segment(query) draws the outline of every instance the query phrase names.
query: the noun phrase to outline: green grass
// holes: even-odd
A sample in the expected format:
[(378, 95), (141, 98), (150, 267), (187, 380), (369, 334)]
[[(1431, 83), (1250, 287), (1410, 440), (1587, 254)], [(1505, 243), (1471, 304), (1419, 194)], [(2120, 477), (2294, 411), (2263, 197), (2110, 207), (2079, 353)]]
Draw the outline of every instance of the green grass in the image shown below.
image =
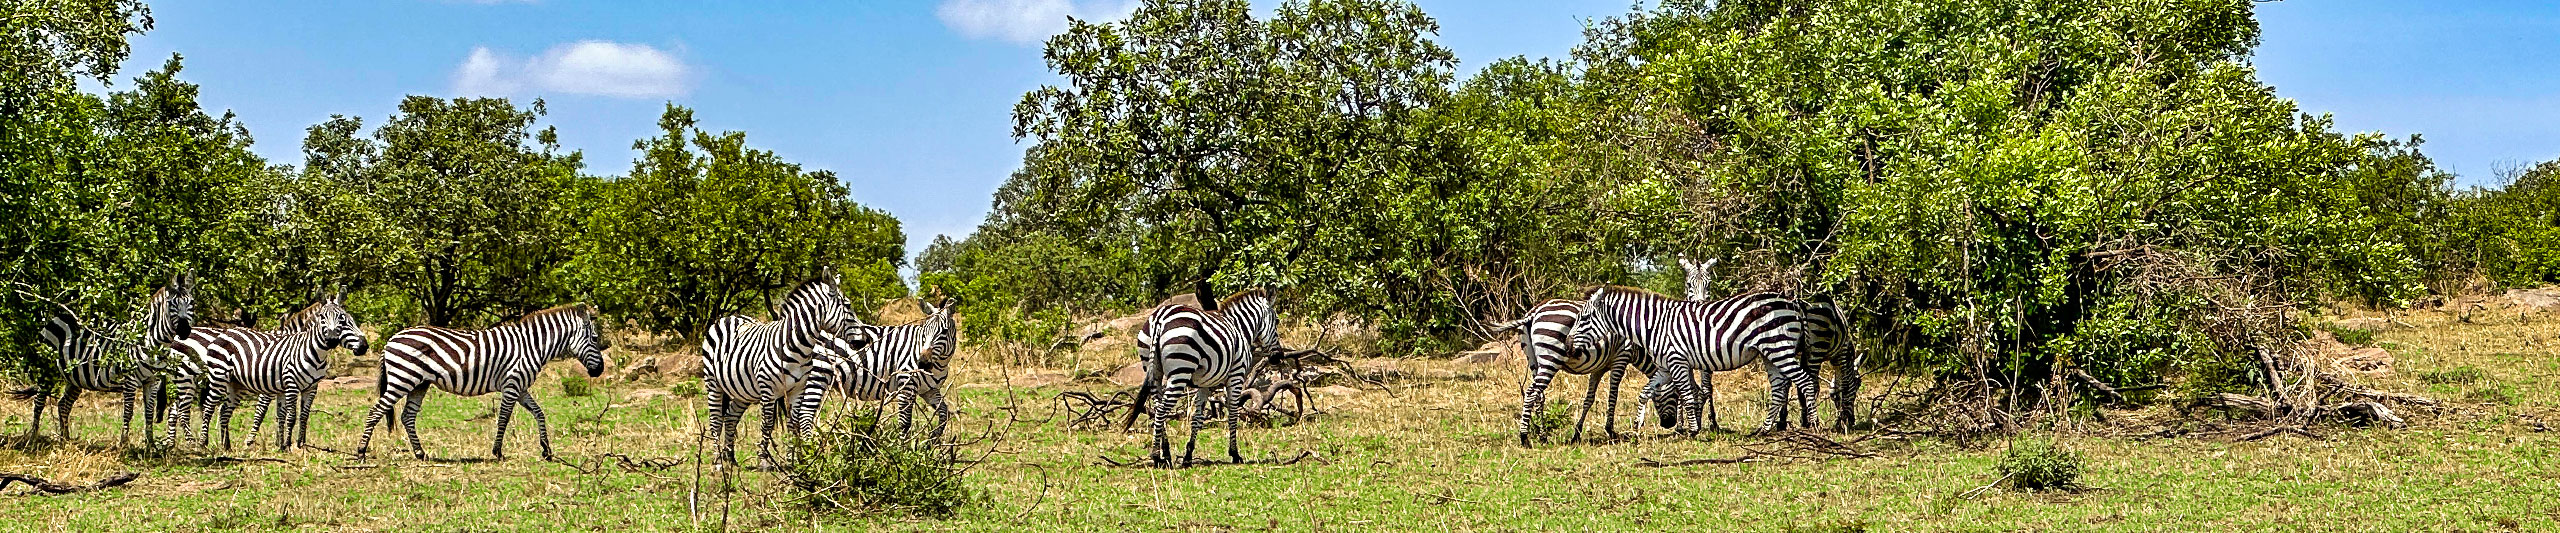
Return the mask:
[[(706, 468), (700, 527), (745, 529), (898, 530), (1588, 530), (1891, 531), (2554, 530), (2560, 506), (2560, 437), (2521, 422), (2558, 408), (2560, 318), (2527, 324), (2458, 324), (2448, 317), (2402, 315), (2421, 328), (2378, 332), (2379, 341), (2426, 347), (2368, 385), (2424, 393), (2451, 386), (2456, 410), (2411, 413), (2408, 430), (2315, 427), (2325, 440), (2280, 436), (2249, 442), (2114, 437), (2108, 426), (2066, 424), (2051, 437), (2083, 459), (2078, 491), (1961, 493), (1995, 481), (2007, 446), (1997, 439), (1968, 448), (1942, 440), (1876, 438), (1857, 445), (1879, 457), (1645, 468), (1639, 460), (1736, 457), (1763, 441), (1729, 432), (1691, 441), (1652, 433), (1630, 442), (1516, 445), (1517, 369), (1430, 361), (1363, 362), (1396, 367), (1404, 376), (1386, 391), (1318, 392), (1314, 404), (1325, 412), (1303, 425), (1243, 430), (1249, 459), (1317, 454), (1298, 465), (1220, 465), (1173, 471), (1103, 465), (1143, 457), (1146, 433), (1069, 430), (1051, 398), (1061, 388), (1013, 389), (999, 385), (1030, 370), (974, 366), (964, 350), (951, 399), (960, 414), (950, 433), (971, 444), (963, 456), (984, 458), (967, 476), (986, 498), (948, 519), (810, 514), (768, 472), (741, 472), (726, 499)], [(592, 471), (537, 460), (531, 417), (518, 413), (506, 461), (487, 461), (494, 399), (432, 395), (419, 425), (433, 462), (411, 460), (398, 434), (377, 430), (371, 468), (322, 451), (237, 450), (232, 455), (285, 461), (209, 462), (192, 453), (173, 459), (132, 458), (113, 450), (112, 404), (93, 395), (75, 411), (79, 443), (36, 452), (0, 450), (0, 470), (84, 481), (126, 469), (145, 474), (129, 487), (69, 496), (32, 496), (16, 486), (1, 495), (0, 522), (22, 529), (89, 531), (230, 530), (688, 530), (698, 524), (687, 504), (694, 477), (691, 462), (662, 471), (625, 471), (602, 454), (621, 453), (640, 460), (692, 458), (701, 400), (668, 393), (666, 385), (596, 380), (594, 397), (566, 398), (554, 376), (538, 387), (561, 456)], [(371, 391), (355, 388), (324, 393), (311, 437), (322, 447), (352, 449)], [(1762, 380), (1746, 371), (1718, 376), (1719, 407), (1727, 429), (1757, 423)], [(1867, 381), (1870, 395), (1918, 388), (1918, 381), (1878, 375)], [(1225, 430), (1202, 431), (1201, 456), (1223, 460)], [(2108, 414), (2114, 420), (2163, 420), (2175, 415), (2158, 408)], [(753, 463), (755, 420), (751, 414), (740, 441), (740, 462)], [(1120, 362), (1089, 356), (1080, 368), (1045, 370), (1081, 376)], [(13, 404), (0, 432), (23, 433), (25, 405)], [(1549, 397), (1581, 399), (1580, 379), (1564, 379)], [(2482, 377), (2438, 383), (2431, 376), (2464, 368)], [(2466, 399), (2482, 390), (2496, 390), (2500, 401)]]

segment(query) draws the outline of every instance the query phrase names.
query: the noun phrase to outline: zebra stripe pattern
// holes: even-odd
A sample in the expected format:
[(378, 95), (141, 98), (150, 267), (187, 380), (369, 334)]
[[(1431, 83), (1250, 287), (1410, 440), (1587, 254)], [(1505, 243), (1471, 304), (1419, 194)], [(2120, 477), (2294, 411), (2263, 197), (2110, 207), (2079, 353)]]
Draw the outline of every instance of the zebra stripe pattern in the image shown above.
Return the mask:
[(1804, 331), (1795, 301), (1774, 293), (1746, 294), (1709, 302), (1680, 300), (1633, 288), (1606, 286), (1591, 289), (1584, 319), (1603, 335), (1628, 343), (1631, 348), (1644, 354), (1658, 370), (1647, 387), (1657, 408), (1675, 412), (1661, 416), (1684, 433), (1695, 432), (1702, 403), (1696, 390), (1696, 372), (1733, 370), (1754, 361), (1766, 362), (1771, 378), (1770, 417), (1760, 426), (1762, 431), (1786, 428), (1788, 390), (1793, 387), (1805, 426), (1814, 426), (1812, 399), (1819, 385), (1799, 357)]
[(858, 323), (839, 287), (840, 279), (832, 272), (799, 286), (780, 303), (775, 321), (763, 322), (737, 314), (717, 320), (705, 331), (703, 348), (706, 406), (711, 416), (703, 437), (717, 439), (719, 461), (734, 465), (735, 426), (748, 406), (759, 406), (763, 414), (759, 461), (766, 466), (772, 466), (772, 428), (788, 411), (796, 432), (806, 436), (814, 421), (814, 413), (788, 404), (807, 395), (810, 375), (825, 336), (831, 334), (853, 343), (868, 344), (871, 339), (857, 328)]
[(1832, 372), (1831, 395), (1838, 417), (1834, 422), (1836, 428), (1846, 430), (1856, 424), (1855, 407), (1856, 399), (1862, 386), (1862, 374), (1858, 355), (1843, 353), (1844, 323), (1836, 305), (1825, 298), (1798, 301), (1805, 333), (1803, 349), (1806, 368), (1828, 365)]
[[(182, 392), (172, 412), (185, 413), (192, 402), (203, 411), (205, 425), (197, 439), (201, 444), (209, 441), (214, 427), (220, 425), (224, 449), (231, 447), (230, 423), (236, 403), (230, 395), (238, 393), (273, 395), (283, 400), (277, 410), (277, 447), (287, 450), (300, 444), (307, 434), (308, 406), (326, 369), (325, 351), (344, 346), (360, 356), (367, 348), (355, 318), (344, 309), (339, 296), (331, 296), (290, 316), (283, 323), (296, 327), (262, 331), (240, 328), (194, 328), (187, 337), (171, 347), (186, 363), (188, 378), (180, 381), (191, 391)], [(184, 414), (178, 414), (171, 427), (173, 438), (179, 426), (185, 425)], [(263, 424), (267, 403), (262, 401), (259, 425)]]
[[(1527, 361), (1529, 378), (1523, 392), (1520, 418), (1520, 444), (1530, 446), (1536, 412), (1545, 403), (1545, 392), (1558, 372), (1591, 376), (1571, 440), (1580, 440), (1583, 427), (1605, 376), (1609, 392), (1607, 412), (1604, 416), (1604, 429), (1614, 438), (1617, 434), (1614, 423), (1618, 389), (1630, 358), (1620, 346), (1605, 343), (1580, 319), (1586, 308), (1583, 301), (1555, 299), (1543, 302), (1517, 323), (1522, 332), (1520, 341)], [(1649, 372), (1652, 366), (1646, 363), (1638, 370)]]
[[(1139, 396), (1144, 399), (1146, 387), (1159, 391), (1154, 409), (1152, 458), (1158, 466), (1172, 466), (1166, 426), (1181, 401), (1197, 390), (1222, 389), (1224, 408), (1228, 415), (1230, 460), (1241, 462), (1236, 415), (1245, 399), (1244, 392), (1262, 355), (1279, 351), (1276, 312), (1271, 298), (1262, 289), (1252, 289), (1224, 299), (1214, 312), (1182, 303), (1156, 308), (1138, 338), (1148, 371), (1148, 383)], [(1213, 412), (1213, 404), (1205, 395), (1196, 405), (1181, 465), (1191, 464), (1199, 430)]]
[(811, 380), (811, 392), (802, 396), (800, 409), (814, 414), (827, 390), (841, 391), (851, 400), (884, 402), (897, 408), (901, 432), (912, 428), (914, 402), (920, 399), (935, 410), (937, 422), (930, 435), (939, 436), (952, 415), (942, 393), (948, 374), (950, 360), (956, 348), (957, 327), (952, 312), (957, 302), (948, 298), (939, 304), (917, 301), (926, 318), (914, 324), (882, 327), (860, 326), (873, 340), (863, 347), (836, 335), (825, 335), (824, 353)]
[[(121, 323), (96, 324), (97, 329), (82, 329), (71, 317), (58, 315), (49, 318), (39, 329), (40, 342), (54, 350), (58, 358), (48, 362), (59, 371), (63, 391), (58, 399), (56, 424), (61, 439), (70, 440), (69, 425), (70, 413), (82, 391), (121, 393), (123, 411), (118, 446), (129, 444), (137, 396), (144, 405), (144, 439), (150, 441), (151, 425), (162, 416), (160, 395), (168, 379), (169, 365), (161, 348), (191, 329), (194, 305), (191, 276), (181, 274), (153, 294), (137, 311), (138, 317)], [(50, 391), (56, 385), (45, 379), (50, 373), (38, 369), (33, 387), (13, 392), (14, 396), (34, 402), (27, 436), (31, 439), (39, 435)], [(139, 339), (129, 337), (128, 330), (139, 326)], [(127, 355), (122, 360), (109, 357), (115, 351)]]
[(481, 331), (417, 326), (400, 331), (385, 342), (382, 368), (377, 383), (378, 399), (369, 411), (355, 457), (366, 457), (374, 429), (395, 413), (415, 458), (427, 459), (415, 425), (429, 386), (463, 397), (501, 393), (491, 451), (493, 458), (503, 459), (506, 432), (517, 405), (534, 417), (543, 460), (553, 459), (546, 415), (529, 389), (549, 361), (574, 355), (589, 377), (600, 376), (604, 368), (603, 348), (595, 310), (585, 305), (570, 305), (538, 311)]

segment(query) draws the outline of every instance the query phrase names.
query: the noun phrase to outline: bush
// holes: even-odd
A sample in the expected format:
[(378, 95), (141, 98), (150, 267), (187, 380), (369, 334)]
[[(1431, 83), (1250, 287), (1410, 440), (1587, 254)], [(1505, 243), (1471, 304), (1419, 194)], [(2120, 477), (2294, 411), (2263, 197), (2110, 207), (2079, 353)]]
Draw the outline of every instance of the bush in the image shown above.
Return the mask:
[(2078, 488), (2077, 479), (2083, 468), (2082, 458), (2078, 453), (2063, 449), (2050, 438), (2023, 438), (2014, 442), (1997, 467), (2012, 488), (2025, 491)]
[(1571, 420), (1574, 412), (1571, 404), (1560, 399), (1549, 402), (1544, 408), (1532, 415), (1529, 428), (1532, 438), (1540, 442), (1550, 442)]
[(2368, 346), (2372, 344), (2374, 337), (2374, 331), (2365, 329), (2343, 328), (2332, 325), (2322, 326), (2327, 331), (2338, 341), (2343, 344), (2359, 346)]
[(693, 398), (702, 395), (702, 386), (700, 382), (691, 380), (686, 380), (677, 382), (669, 387), (670, 393), (678, 397), (685, 398)]
[(586, 376), (574, 373), (562, 375), (561, 383), (564, 394), (569, 397), (587, 397), (595, 395), (596, 387)]
[(878, 410), (853, 409), (850, 415), (823, 424), (809, 440), (794, 439), (790, 445), (795, 459), (787, 462), (782, 473), (791, 489), (813, 510), (903, 514), (941, 518), (951, 516), (957, 509), (981, 497), (965, 484), (965, 469), (958, 465), (956, 448), (881, 426)]

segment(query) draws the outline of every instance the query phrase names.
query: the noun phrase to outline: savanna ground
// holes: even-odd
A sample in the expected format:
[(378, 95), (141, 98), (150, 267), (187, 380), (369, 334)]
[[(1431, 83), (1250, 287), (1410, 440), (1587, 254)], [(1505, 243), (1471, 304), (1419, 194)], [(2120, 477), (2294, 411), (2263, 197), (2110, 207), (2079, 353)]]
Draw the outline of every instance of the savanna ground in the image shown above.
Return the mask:
[[(1385, 377), (1383, 387), (1320, 387), (1315, 402), (1323, 414), (1301, 425), (1244, 430), (1246, 455), (1260, 460), (1315, 454), (1296, 464), (1217, 465), (1174, 471), (1108, 466), (1102, 460), (1141, 458), (1144, 434), (1069, 428), (1053, 397), (1062, 390), (1117, 390), (1100, 378), (1127, 361), (1089, 351), (1044, 368), (1000, 364), (995, 350), (964, 350), (954, 381), (955, 437), (980, 441), (966, 455), (985, 457), (967, 476), (984, 496), (950, 519), (813, 515), (796, 506), (768, 472), (739, 472), (734, 493), (719, 492), (719, 473), (702, 470), (699, 515), (687, 504), (696, 484), (695, 466), (625, 469), (603, 454), (622, 454), (641, 462), (692, 459), (702, 410), (699, 399), (670, 393), (665, 380), (599, 381), (595, 396), (565, 397), (560, 380), (575, 364), (555, 364), (538, 389), (564, 464), (538, 461), (530, 417), (517, 416), (507, 460), (487, 460), (495, 397), (431, 396), (419, 424), (432, 461), (413, 460), (394, 432), (377, 432), (374, 459), (363, 464), (320, 449), (283, 453), (243, 445), (221, 460), (195, 451), (161, 458), (114, 448), (113, 399), (91, 393), (75, 411), (76, 443), (24, 443), (25, 404), (8, 406), (0, 469), (79, 483), (130, 470), (142, 477), (125, 487), (55, 497), (14, 486), (0, 496), (0, 529), (72, 531), (173, 530), (580, 530), (803, 529), (1568, 530), (1698, 529), (1828, 531), (1973, 530), (2560, 530), (2560, 470), (2551, 452), (2560, 441), (2544, 424), (2560, 414), (2560, 313), (2416, 312), (2365, 322), (2385, 325), (2369, 341), (2395, 358), (2393, 371), (2359, 377), (2370, 385), (2447, 399), (2447, 410), (2409, 412), (2405, 430), (2317, 427), (2318, 440), (2288, 434), (2244, 442), (2203, 430), (2172, 438), (2144, 437), (2163, 428), (2199, 428), (2166, 407), (2106, 412), (2112, 423), (2077, 422), (2052, 430), (2057, 440), (2086, 458), (2085, 490), (2056, 492), (1970, 491), (1994, 481), (2005, 440), (1873, 437), (1855, 443), (1871, 458), (1794, 458), (1657, 468), (1642, 462), (1735, 457), (1780, 446), (1730, 431), (1691, 441), (1652, 431), (1630, 442), (1515, 446), (1518, 364), (1366, 359), (1356, 366)], [(310, 435), (318, 446), (352, 450), (371, 395), (369, 378), (324, 394)], [(1728, 430), (1758, 421), (1761, 385), (1755, 372), (1719, 375), (1719, 407)], [(1918, 380), (1880, 374), (1867, 381), (1872, 396), (1918, 389)], [(1202, 457), (1223, 460), (1224, 430), (1203, 431)], [(1550, 397), (1579, 399), (1583, 380), (1566, 377)], [(753, 426), (740, 440), (742, 461), (752, 462)], [(615, 352), (616, 368), (645, 356)]]

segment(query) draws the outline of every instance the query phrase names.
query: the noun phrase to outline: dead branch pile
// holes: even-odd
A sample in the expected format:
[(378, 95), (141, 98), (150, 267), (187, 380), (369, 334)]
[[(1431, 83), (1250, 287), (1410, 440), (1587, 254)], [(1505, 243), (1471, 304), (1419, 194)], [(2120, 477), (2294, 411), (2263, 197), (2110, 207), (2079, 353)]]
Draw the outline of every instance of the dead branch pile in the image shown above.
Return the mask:
[[(1347, 363), (1315, 350), (1289, 350), (1269, 358), (1245, 390), (1246, 398), (1237, 416), (1241, 423), (1261, 425), (1295, 425), (1320, 412), (1312, 406), (1308, 389), (1341, 376), (1353, 376)], [(1122, 431), (1131, 430), (1140, 416), (1150, 416), (1154, 391), (1142, 385), (1100, 394), (1082, 391), (1068, 391), (1055, 396), (1060, 409), (1070, 415), (1067, 427), (1085, 429), (1106, 427), (1116, 418)], [(1225, 406), (1213, 405), (1212, 416), (1224, 416)]]
[(86, 485), (79, 485), (56, 482), (25, 474), (0, 472), (0, 490), (4, 490), (12, 483), (23, 483), (43, 492), (58, 495), (97, 490), (125, 485), (140, 477), (138, 473), (130, 472), (114, 475)]

